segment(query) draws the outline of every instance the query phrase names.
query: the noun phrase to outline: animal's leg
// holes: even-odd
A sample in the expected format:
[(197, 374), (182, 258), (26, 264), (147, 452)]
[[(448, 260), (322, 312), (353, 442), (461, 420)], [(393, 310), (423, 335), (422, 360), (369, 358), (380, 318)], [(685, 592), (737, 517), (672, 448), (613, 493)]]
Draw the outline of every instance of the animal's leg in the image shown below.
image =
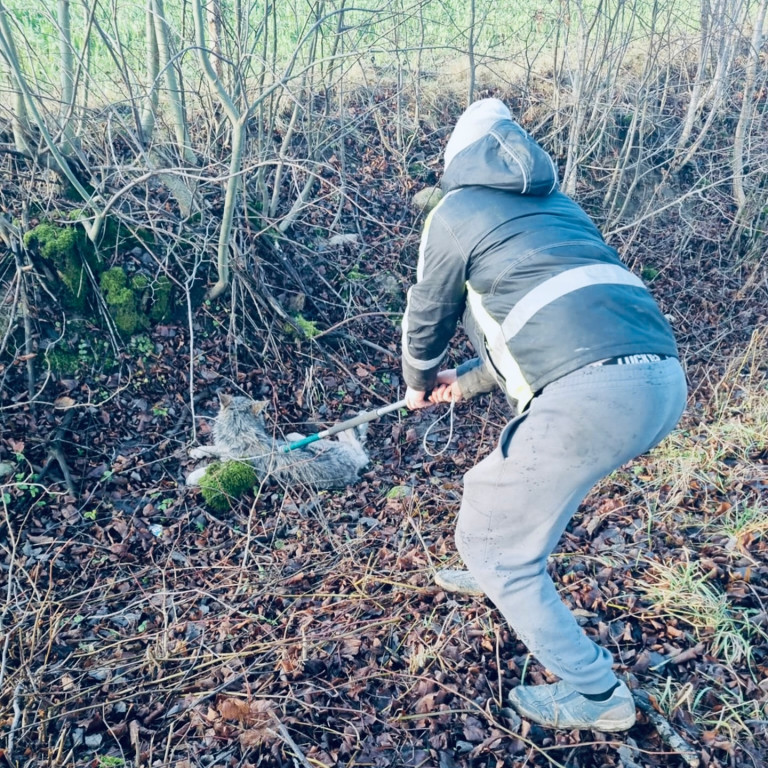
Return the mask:
[(186, 481), (186, 485), (192, 487), (199, 486), (200, 481), (205, 474), (208, 466), (204, 466), (196, 469), (187, 476)]
[(189, 450), (188, 454), (192, 459), (213, 458), (220, 458), (221, 454), (220, 450), (213, 446), (197, 446)]

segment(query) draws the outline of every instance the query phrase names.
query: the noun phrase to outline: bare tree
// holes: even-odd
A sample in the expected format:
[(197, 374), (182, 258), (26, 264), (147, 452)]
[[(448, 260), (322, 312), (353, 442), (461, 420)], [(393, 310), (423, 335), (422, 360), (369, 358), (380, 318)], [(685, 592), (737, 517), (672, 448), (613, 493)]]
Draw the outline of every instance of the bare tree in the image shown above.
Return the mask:
[(66, 152), (71, 151), (74, 133), (73, 122), (73, 112), (75, 104), (75, 92), (74, 59), (71, 34), (70, 13), (70, 0), (58, 0), (57, 7), (59, 31), (60, 57), (61, 96), (60, 111), (60, 128), (62, 140)]
[(163, 0), (152, 0), (153, 4), (155, 35), (159, 56), (159, 60), (166, 82), (169, 101), (178, 149), (181, 156), (186, 162), (193, 166), (198, 163), (190, 143), (187, 121), (184, 106), (176, 72), (176, 63), (172, 48), (170, 29), (165, 14)]
[(154, 0), (148, 0), (145, 14), (146, 60), (148, 95), (145, 99), (141, 115), (141, 138), (145, 144), (149, 144), (153, 132), (158, 104), (158, 90), (157, 83), (160, 72), (160, 61), (155, 22)]
[(737, 221), (748, 200), (744, 188), (745, 140), (750, 127), (754, 110), (754, 98), (756, 90), (758, 67), (764, 39), (763, 28), (768, 4), (765, 0), (761, 0), (755, 19), (747, 60), (739, 119), (735, 131), (733, 147), (732, 167), (733, 179), (733, 196), (738, 208)]
[(16, 150), (21, 153), (28, 156), (32, 156), (32, 149), (29, 143), (29, 122), (25, 95), (19, 78), (21, 71), (16, 45), (8, 21), (9, 13), (2, 2), (0, 2), (0, 50), (6, 65), (8, 78), (12, 95), (12, 128)]
[[(708, 0), (701, 0), (701, 35), (698, 68), (681, 133), (677, 145), (674, 167), (678, 168), (688, 163), (705, 140), (722, 104), (734, 58), (735, 49), (748, 7), (746, 0), (718, 0), (713, 8)], [(697, 118), (708, 106), (709, 110), (695, 140), (688, 146)], [(715, 68), (707, 87), (710, 63), (714, 58)]]

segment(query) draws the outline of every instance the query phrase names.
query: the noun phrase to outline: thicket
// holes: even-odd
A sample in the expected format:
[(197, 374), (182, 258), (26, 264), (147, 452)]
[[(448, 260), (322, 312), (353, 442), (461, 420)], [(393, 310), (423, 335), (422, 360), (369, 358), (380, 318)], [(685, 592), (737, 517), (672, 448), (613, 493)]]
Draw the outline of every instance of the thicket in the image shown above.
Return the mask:
[[(507, 99), (521, 123), (557, 157), (562, 170), (562, 184), (599, 218), (608, 239), (632, 259), (640, 241), (678, 217), (697, 239), (717, 225), (717, 249), (741, 268), (757, 261), (765, 249), (767, 143), (764, 27), (766, 0), (720, 0), (714, 3), (572, 2), (511, 10), (500, 4), (417, 2), (363, 10), (338, 2), (254, 6), (217, 0), (104, 7), (100, 3), (35, 5), (0, 1), (0, 51), (4, 64), (2, 200), (4, 252), (0, 269), (3, 315), (0, 352), (27, 356), (40, 345), (35, 329), (23, 319), (52, 298), (62, 318), (99, 315), (117, 350), (127, 335), (167, 316), (172, 304), (189, 313), (203, 299), (231, 295), (250, 317), (236, 322), (316, 334), (361, 309), (341, 300), (334, 307), (312, 295), (325, 276), (312, 274), (310, 254), (325, 248), (335, 235), (363, 235), (360, 222), (380, 222), (379, 205), (401, 205), (440, 176), (440, 151), (457, 114), (473, 98), (493, 94)], [(369, 161), (374, 146), (380, 159), (370, 167), (370, 184), (355, 184), (349, 169)], [(120, 294), (106, 290), (102, 272), (118, 268), (127, 276)], [(395, 182), (390, 200), (382, 201), (375, 187), (379, 177)]]
[[(0, 688), (9, 707), (7, 759), (20, 758), (38, 712), (40, 733), (81, 715), (66, 704), (75, 672), (63, 674), (55, 638), (69, 609), (70, 571), (51, 589), (45, 579), (65, 566), (80, 570), (82, 523), (109, 530), (92, 565), (132, 555), (117, 523), (151, 518), (148, 536), (170, 541), (194, 508), (186, 574), (208, 571), (235, 596), (250, 595), (259, 545), (279, 551), (289, 528), (251, 542), (264, 497), (246, 513), (230, 501), (254, 482), (246, 466), (220, 464), (204, 492), (234, 543), (231, 551), (194, 527), (210, 522), (175, 484), (184, 462), (172, 447), (194, 437), (196, 404), (218, 374), (254, 389), (267, 366), (285, 360), (297, 406), (314, 417), (325, 392), (343, 401), (347, 382), (355, 380), (374, 399), (397, 391), (396, 374), (367, 366), (361, 349), (397, 370), (397, 322), (414, 272), (421, 220), (409, 204), (441, 178), (441, 152), (457, 115), (475, 97), (498, 95), (557, 160), (563, 187), (595, 216), (607, 238), (664, 299), (691, 375), (693, 418), (643, 464), (604, 482), (610, 492), (585, 524), (595, 546), (586, 558), (629, 573), (644, 569), (643, 637), (656, 616), (675, 616), (671, 637), (692, 637), (725, 661), (694, 687), (666, 674), (673, 664), (648, 656), (666, 686), (656, 697), (664, 713), (699, 712), (707, 747), (731, 731), (750, 751), (765, 735), (765, 704), (753, 663), (765, 662), (764, 600), (755, 545), (766, 546), (765, 483), (757, 477), (766, 451), (766, 311), (752, 299), (765, 291), (768, 166), (766, 0), (603, 1), (524, 4), (398, 0), (365, 10), (344, 0), (245, 4), (240, 0), (50, 3), (0, 0), (0, 450), (0, 502), (8, 600), (0, 621), (7, 630), (0, 655)], [(433, 483), (405, 500), (427, 498), (423, 518), (416, 503), (412, 535), (443, 542), (448, 491)], [(233, 651), (214, 650), (216, 664), (253, 653), (245, 608), (232, 597)], [(12, 662), (17, 658), (60, 682), (66, 695), (47, 705)], [(23, 559), (49, 539), (53, 519), (67, 542), (56, 562), (31, 566)], [(170, 662), (196, 682), (210, 668), (181, 645)], [(356, 529), (370, 524), (374, 537), (391, 525), (384, 508), (380, 526), (350, 495)], [(288, 669), (282, 639), (258, 654), (265, 670)], [(402, 616), (403, 638), (411, 632), (411, 607), (393, 590), (384, 612)], [(392, 556), (385, 583), (401, 584), (403, 564), (385, 534), (378, 549)], [(601, 532), (613, 508), (628, 542), (607, 554), (611, 536)], [(129, 685), (149, 679), (141, 663), (156, 664), (155, 645), (138, 652)], [(349, 570), (367, 560), (345, 540), (337, 548)], [(319, 536), (302, 537), (296, 559), (313, 562)], [(161, 562), (162, 582), (139, 587), (148, 600), (170, 593)], [(166, 419), (149, 438), (141, 449), (133, 439), (151, 418)], [(126, 626), (120, 652), (149, 628), (146, 620)], [(95, 673), (89, 645), (66, 669)], [(410, 430), (403, 428), (385, 449), (401, 461)], [(467, 430), (488, 440), (495, 416), (487, 414)], [(94, 676), (82, 707), (100, 704), (102, 681)], [(57, 461), (68, 497), (88, 500), (76, 510), (48, 469)], [(344, 374), (332, 378), (313, 366), (324, 354)], [(632, 552), (645, 533), (663, 545), (642, 549), (648, 563)], [(630, 580), (625, 617), (633, 613), (638, 586)], [(188, 409), (179, 407), (177, 374), (184, 377)], [(121, 409), (130, 437), (113, 427)], [(93, 590), (112, 588), (100, 569)], [(69, 741), (65, 724), (52, 755)], [(236, 548), (245, 547), (240, 566), (231, 568)], [(150, 467), (158, 489), (143, 488)], [(148, 723), (158, 715), (149, 710), (135, 715)], [(133, 703), (121, 711), (134, 724)], [(731, 359), (712, 361), (726, 346)], [(187, 730), (167, 737), (187, 742)]]

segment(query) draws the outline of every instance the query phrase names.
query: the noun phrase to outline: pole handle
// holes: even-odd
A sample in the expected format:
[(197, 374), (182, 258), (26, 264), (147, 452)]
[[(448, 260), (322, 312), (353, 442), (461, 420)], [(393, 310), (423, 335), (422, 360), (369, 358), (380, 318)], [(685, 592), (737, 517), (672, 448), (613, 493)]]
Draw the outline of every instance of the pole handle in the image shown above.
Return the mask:
[(339, 423), (327, 429), (285, 445), (280, 448), (281, 452), (286, 453), (303, 447), (323, 438), (331, 436), (340, 432), (345, 431), (374, 420), (399, 409), (405, 407), (405, 399), (396, 402), (377, 409), (361, 413), (354, 417)]

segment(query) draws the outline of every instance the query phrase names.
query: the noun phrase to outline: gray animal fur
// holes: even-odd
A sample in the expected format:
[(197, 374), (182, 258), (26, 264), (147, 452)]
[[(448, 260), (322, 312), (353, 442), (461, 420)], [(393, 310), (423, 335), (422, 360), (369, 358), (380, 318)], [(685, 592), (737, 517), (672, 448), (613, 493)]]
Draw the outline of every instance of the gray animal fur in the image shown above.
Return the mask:
[[(360, 472), (370, 461), (364, 446), (367, 424), (339, 433), (338, 440), (320, 439), (300, 449), (285, 453), (279, 451), (282, 446), (300, 439), (302, 435), (294, 433), (287, 436), (288, 440), (276, 438), (267, 430), (263, 412), (269, 401), (254, 401), (247, 397), (220, 395), (221, 406), (213, 427), (214, 446), (190, 449), (191, 458), (213, 457), (221, 460), (246, 459), (253, 465), (260, 480), (270, 476), (284, 484), (306, 484), (316, 488), (340, 488), (358, 481)], [(203, 467), (192, 472), (187, 478), (187, 485), (197, 486), (207, 468)]]

